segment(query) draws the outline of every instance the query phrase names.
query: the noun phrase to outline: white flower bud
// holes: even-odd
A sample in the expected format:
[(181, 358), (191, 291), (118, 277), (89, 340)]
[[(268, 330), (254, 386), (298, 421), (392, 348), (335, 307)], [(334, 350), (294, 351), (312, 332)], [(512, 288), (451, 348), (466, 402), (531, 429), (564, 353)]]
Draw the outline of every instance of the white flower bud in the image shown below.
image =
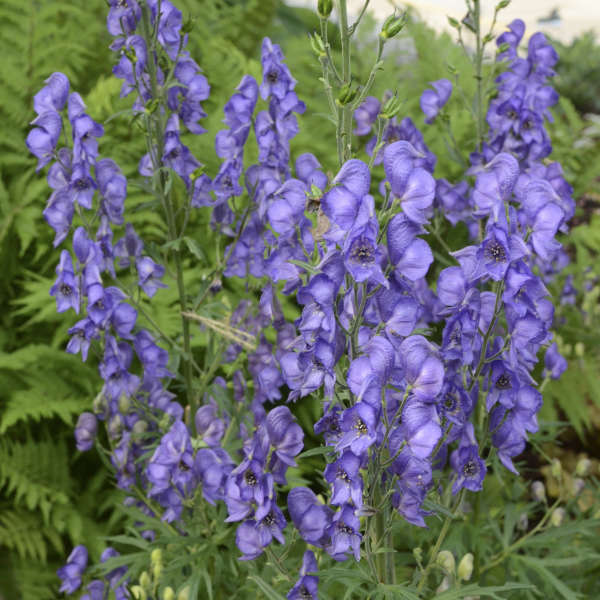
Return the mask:
[(454, 576), (456, 564), (454, 555), (450, 551), (446, 550), (441, 550), (438, 554), (436, 558), (436, 563), (441, 567), (442, 567), (447, 574)]
[(531, 486), (532, 495), (535, 500), (541, 502), (546, 502), (546, 497), (545, 487), (543, 482), (539, 481), (534, 481)]
[(578, 477), (586, 477), (590, 472), (592, 464), (590, 460), (586, 457), (582, 457), (578, 462), (576, 466), (575, 473)]

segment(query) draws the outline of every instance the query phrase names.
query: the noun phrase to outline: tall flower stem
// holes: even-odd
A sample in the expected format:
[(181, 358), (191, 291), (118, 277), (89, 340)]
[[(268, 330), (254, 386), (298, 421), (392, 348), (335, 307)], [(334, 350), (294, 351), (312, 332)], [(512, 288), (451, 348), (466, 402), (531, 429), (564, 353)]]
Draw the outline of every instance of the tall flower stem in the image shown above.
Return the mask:
[[(165, 105), (163, 91), (159, 88), (155, 61), (152, 57), (148, 62), (152, 94), (153, 98), (159, 101), (159, 105), (148, 117), (146, 121), (150, 138), (154, 138), (149, 144), (154, 173), (158, 175), (158, 194), (162, 203), (166, 218), (169, 242), (177, 240), (178, 236), (173, 202), (169, 180), (170, 175), (166, 172), (160, 161), (164, 152), (164, 144), (165, 114), (162, 109)], [(183, 352), (182, 359), (187, 398), (192, 414), (195, 414), (196, 404), (192, 386), (192, 366), (190, 324), (182, 314)], [(187, 311), (186, 293), (184, 281), (182, 259), (177, 249), (173, 254), (180, 308), (182, 313)], [(151, 57), (155, 52), (156, 42), (153, 28), (151, 26), (150, 11), (147, 3), (142, 3), (142, 28), (144, 37)], [(156, 151), (152, 151), (152, 146), (156, 146)]]
[[(347, 4), (346, 0), (339, 0), (339, 10), (341, 46), (342, 56), (342, 85), (350, 85), (351, 81), (351, 52), (350, 41), (352, 33), (348, 25), (348, 21)], [(352, 116), (352, 111), (351, 104), (346, 104), (339, 108), (338, 129), (337, 135), (338, 141), (338, 147), (341, 143), (342, 154), (342, 164), (351, 158), (352, 148), (351, 138)]]
[(475, 107), (476, 121), (477, 143), (477, 150), (481, 151), (484, 134), (483, 78), (482, 74), (484, 46), (482, 42), (481, 27), (480, 0), (472, 0), (473, 4), (471, 13), (473, 18), (473, 23), (475, 31), (476, 41), (475, 67), (476, 91)]

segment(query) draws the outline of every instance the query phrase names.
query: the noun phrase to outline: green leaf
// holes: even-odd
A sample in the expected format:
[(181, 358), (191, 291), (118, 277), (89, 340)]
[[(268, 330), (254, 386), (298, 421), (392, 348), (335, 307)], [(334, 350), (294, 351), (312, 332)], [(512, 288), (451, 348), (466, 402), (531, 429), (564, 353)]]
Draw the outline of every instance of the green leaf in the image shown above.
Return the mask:
[(250, 575), (249, 578), (250, 580), (254, 581), (263, 592), (269, 600), (285, 600), (285, 598), (280, 594), (259, 576), (257, 575)]
[(537, 572), (543, 580), (550, 584), (565, 600), (579, 600), (582, 596), (575, 592), (556, 577), (548, 567), (544, 559), (542, 559), (528, 555), (515, 555), (513, 558), (525, 564)]

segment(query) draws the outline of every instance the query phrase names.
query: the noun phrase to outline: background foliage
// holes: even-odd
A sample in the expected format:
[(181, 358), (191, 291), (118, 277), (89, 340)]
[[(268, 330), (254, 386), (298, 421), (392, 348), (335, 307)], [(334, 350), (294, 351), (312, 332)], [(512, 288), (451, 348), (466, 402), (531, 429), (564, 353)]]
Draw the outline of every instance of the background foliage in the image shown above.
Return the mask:
[[(73, 544), (86, 543), (95, 559), (122, 519), (109, 472), (94, 453), (82, 455), (75, 451), (72, 430), (78, 414), (89, 407), (99, 390), (97, 364), (92, 356), (86, 365), (64, 352), (69, 322), (56, 312), (48, 291), (54, 279), (57, 253), (47, 252), (53, 238), (41, 215), (48, 192), (23, 144), (32, 115), (32, 97), (52, 71), (63, 71), (86, 100), (89, 113), (102, 123), (128, 105), (119, 98), (120, 83), (106, 74), (114, 60), (105, 28), (106, 4), (81, 0), (5, 0), (0, 6), (0, 82), (0, 118), (3, 125), (0, 143), (0, 313), (0, 597), (39, 600), (56, 597), (58, 582), (54, 574)], [(572, 275), (578, 292), (576, 304), (564, 306), (557, 318), (561, 347), (572, 362), (562, 380), (547, 385), (543, 417), (548, 438), (564, 431), (553, 450), (544, 445), (543, 433), (533, 452), (539, 456), (560, 452), (561, 441), (593, 456), (600, 457), (600, 387), (597, 376), (600, 364), (598, 257), (600, 253), (600, 121), (585, 114), (600, 111), (600, 49), (591, 33), (558, 50), (561, 57), (556, 83), (562, 97), (550, 132), (554, 143), (553, 159), (562, 162), (578, 202), (576, 225), (566, 240), (573, 262), (552, 291), (559, 294), (566, 275)], [(219, 167), (212, 148), (222, 117), (222, 106), (245, 73), (260, 74), (259, 49), (264, 34), (281, 44), (291, 70), (298, 81), (297, 91), (309, 108), (291, 147), (313, 152), (330, 172), (337, 162), (330, 152), (333, 127), (327, 120), (319, 69), (305, 34), (318, 28), (313, 12), (286, 6), (278, 0), (179, 0), (178, 7), (196, 20), (189, 47), (213, 88), (206, 104), (208, 134), (185, 141), (213, 175)], [(569, 510), (574, 524), (531, 539), (526, 553), (489, 571), (486, 584), (501, 586), (507, 577), (531, 584), (551, 597), (577, 598), (576, 592), (599, 596), (598, 584), (592, 581), (589, 561), (581, 561), (581, 556), (599, 557), (598, 536), (592, 536), (582, 508), (572, 499)], [(378, 78), (373, 94), (380, 97), (386, 89), (397, 89), (405, 102), (402, 112), (423, 127), (417, 100), (430, 81), (457, 72), (467, 93), (472, 85), (469, 60), (448, 34), (436, 35), (415, 17), (386, 54), (384, 74)], [(504, 487), (494, 479), (487, 484), (485, 505), (474, 507), (484, 516), (482, 531), (474, 532), (457, 517), (449, 543), (459, 551), (479, 547), (478, 560), (494, 559), (484, 545), (491, 538), (508, 549), (517, 534), (518, 516), (528, 508), (525, 487)], [(117, 115), (101, 142), (100, 152), (113, 157), (127, 176), (137, 171), (137, 159), (143, 152), (133, 123)], [(207, 214), (199, 211), (190, 227), (190, 237), (203, 242), (197, 250), (200, 264), (188, 265), (185, 277), (202, 284), (210, 270), (216, 240), (207, 231)], [(130, 190), (128, 216), (146, 240), (160, 240), (161, 222), (148, 218), (141, 191)], [(450, 179), (459, 171), (446, 140), (435, 128), (424, 128), (425, 141), (440, 158), (437, 170)], [(367, 23), (354, 56), (359, 74), (364, 81), (372, 62), (375, 23)], [(455, 106), (450, 126), (458, 148), (473, 148), (469, 114)], [(166, 310), (174, 298), (162, 293), (153, 304), (153, 315), (167, 333), (174, 333), (178, 322)], [(217, 560), (204, 571), (202, 587), (227, 590), (218, 573), (225, 568)], [(225, 303), (232, 306), (252, 289), (239, 282), (226, 282)], [(545, 548), (575, 539), (578, 552), (547, 558)], [(232, 541), (212, 539), (210, 548), (202, 550), (215, 556)], [(355, 581), (349, 581), (345, 597), (352, 597), (362, 586), (358, 568)], [(254, 579), (266, 598), (279, 598), (266, 581)], [(324, 581), (326, 594), (341, 598), (340, 583)], [(311, 405), (298, 407), (298, 419), (313, 422)], [(524, 473), (532, 479), (541, 476), (534, 458)], [(505, 592), (502, 597), (539, 597), (531, 591)], [(404, 543), (407, 563), (417, 542), (409, 537)], [(557, 582), (556, 569), (570, 576)]]

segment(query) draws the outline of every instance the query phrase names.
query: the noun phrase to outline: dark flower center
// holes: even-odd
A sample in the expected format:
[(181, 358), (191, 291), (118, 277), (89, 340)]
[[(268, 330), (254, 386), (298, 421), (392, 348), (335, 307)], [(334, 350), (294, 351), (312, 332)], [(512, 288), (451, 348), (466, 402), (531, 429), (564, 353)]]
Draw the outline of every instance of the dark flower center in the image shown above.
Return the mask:
[(503, 374), (497, 379), (496, 384), (495, 384), (497, 388), (502, 390), (511, 388), (511, 382), (510, 377), (505, 374)]
[(270, 70), (266, 75), (266, 79), (269, 84), (275, 84), (278, 80), (278, 75), (277, 71), (273, 70)]
[(228, 175), (223, 178), (223, 186), (226, 188), (231, 188), (232, 186), (232, 179)]
[(531, 120), (528, 119), (524, 121), (522, 127), (523, 129), (528, 130), (532, 129), (533, 125), (531, 121)]
[(321, 199), (322, 198), (309, 198), (306, 206), (306, 210), (310, 213), (312, 214), (317, 213), (320, 207)]
[(275, 518), (272, 512), (269, 512), (264, 518), (264, 523), (268, 526), (270, 526), (274, 524), (275, 522)]
[(59, 288), (60, 293), (65, 296), (70, 296), (72, 292), (72, 287), (64, 283), (62, 283)]
[(187, 464), (182, 460), (180, 460), (179, 465), (178, 464), (180, 470), (184, 472), (186, 472), (190, 470)]
[(476, 462), (472, 460), (469, 460), (463, 467), (463, 474), (467, 477), (471, 477), (475, 476), (478, 472), (478, 466)]
[(337, 478), (349, 483), (350, 479), (348, 475), (345, 470), (340, 469), (337, 473)]
[(174, 159), (178, 158), (180, 154), (180, 152), (179, 148), (176, 147), (171, 150), (168, 155), (170, 157), (168, 158)]
[(311, 593), (309, 592), (305, 586), (301, 586), (301, 588), (299, 590), (299, 594), (301, 598), (310, 599), (314, 598), (313, 597)]
[(445, 408), (447, 412), (453, 412), (455, 409), (457, 405), (457, 401), (456, 397), (451, 394), (447, 394), (444, 400), (444, 408)]
[(127, 8), (127, 0), (118, 0), (117, 5), (118, 8)]
[(348, 535), (352, 535), (354, 532), (353, 528), (349, 526), (342, 522), (338, 522), (338, 529), (343, 533)]
[(101, 310), (101, 311), (105, 309), (105, 305), (103, 299), (99, 299), (95, 304), (94, 306), (99, 310)]
[(517, 118), (517, 114), (516, 111), (512, 109), (507, 112), (507, 117), (512, 120), (516, 119)]
[(496, 262), (506, 262), (506, 253), (504, 248), (499, 242), (494, 240), (495, 241), (490, 242), (486, 247), (485, 253), (488, 259), (492, 260)]
[(366, 239), (362, 238), (354, 245), (350, 254), (350, 259), (354, 261), (364, 265), (373, 263), (375, 261), (374, 250), (372, 246)]
[(362, 420), (362, 419), (358, 418), (356, 421), (355, 425), (355, 429), (357, 430), (360, 435), (364, 435), (368, 433), (368, 429), (366, 425)]
[(89, 188), (89, 183), (86, 179), (80, 178), (76, 180), (75, 179), (74, 185), (77, 190), (81, 191), (85, 190)]
[(245, 482), (250, 486), (255, 486), (257, 482), (257, 479), (255, 475), (250, 471), (246, 471), (244, 477)]

